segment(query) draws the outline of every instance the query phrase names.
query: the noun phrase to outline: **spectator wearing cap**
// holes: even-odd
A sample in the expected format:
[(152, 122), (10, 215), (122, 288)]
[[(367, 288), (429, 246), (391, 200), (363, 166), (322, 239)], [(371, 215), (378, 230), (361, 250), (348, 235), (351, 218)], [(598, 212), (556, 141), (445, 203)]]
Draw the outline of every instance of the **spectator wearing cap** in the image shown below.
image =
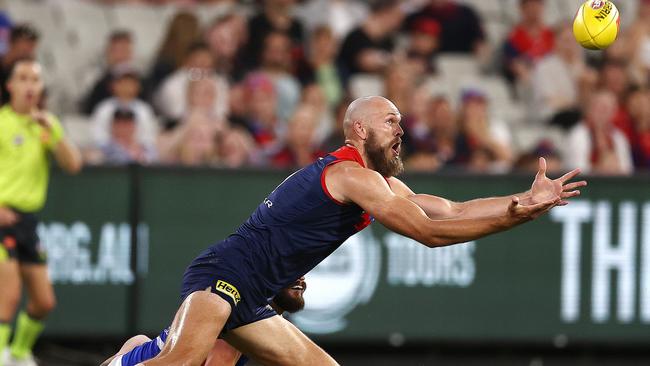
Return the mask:
[(189, 113), (188, 102), (188, 92), (190, 82), (201, 79), (212, 79), (216, 84), (217, 89), (216, 93), (217, 97), (214, 101), (212, 117), (219, 119), (223, 119), (227, 115), (229, 90), (227, 81), (223, 76), (219, 75), (214, 72), (214, 59), (210, 50), (205, 43), (200, 42), (194, 44), (189, 51), (184, 62), (182, 67), (177, 70), (166, 78), (161, 85), (160, 89), (154, 94), (154, 105), (166, 121), (177, 121), (181, 119)]
[(24, 59), (34, 59), (39, 38), (39, 32), (29, 24), (24, 23), (15, 25), (10, 32), (9, 42), (9, 46), (6, 52), (0, 62), (0, 80), (2, 91), (0, 95), (0, 104), (3, 104), (10, 100), (6, 84), (9, 78), (11, 69), (16, 61)]
[(510, 32), (505, 42), (503, 49), (504, 74), (509, 81), (514, 83), (528, 80), (533, 66), (538, 61), (552, 52), (554, 45), (554, 40), (555, 36), (553, 30), (544, 23), (544, 0), (519, 0), (519, 7), (521, 15), (521, 20)]
[(407, 51), (407, 58), (410, 64), (414, 66), (416, 75), (434, 74), (435, 70), (435, 64), (434, 59), (440, 44), (439, 38), (441, 29), (439, 23), (432, 19), (422, 18), (414, 21), (409, 28), (409, 47)]
[(108, 40), (105, 51), (105, 56), (103, 70), (96, 73), (101, 76), (96, 80), (89, 93), (84, 99), (82, 103), (82, 112), (87, 115), (90, 115), (98, 104), (111, 96), (111, 85), (114, 69), (120, 67), (131, 67), (133, 64), (133, 42), (131, 32), (123, 30), (117, 30), (110, 34)]
[(114, 68), (111, 83), (111, 96), (99, 103), (93, 112), (91, 119), (92, 128), (95, 140), (96, 146), (102, 146), (108, 143), (110, 139), (111, 124), (116, 110), (125, 108), (133, 112), (136, 126), (136, 138), (139, 143), (146, 146), (153, 146), (156, 140), (158, 127), (153, 111), (149, 104), (138, 98), (141, 88), (140, 77), (136, 70), (128, 66)]
[(120, 107), (113, 114), (110, 130), (110, 139), (101, 149), (104, 164), (115, 165), (119, 165), (131, 163), (148, 164), (157, 161), (157, 154), (153, 145), (145, 145), (138, 141), (136, 134), (136, 115), (131, 109)]
[(477, 89), (467, 89), (462, 92), (461, 99), (462, 103), (460, 111), (460, 135), (456, 147), (454, 163), (472, 171), (488, 173), (501, 173), (509, 170), (513, 161), (513, 153), (511, 149), (511, 137), (510, 132), (504, 123), (489, 116), (488, 100), (483, 92)]
[(452, 0), (429, 0), (428, 4), (419, 11), (408, 17), (407, 24), (409, 25), (418, 20), (423, 18), (437, 21), (441, 25), (440, 46), (439, 52), (464, 53), (473, 53), (481, 57), (485, 52), (487, 45), (481, 19), (474, 10), (470, 7)]
[(626, 137), (613, 123), (617, 108), (616, 96), (610, 91), (601, 89), (591, 95), (584, 109), (584, 119), (574, 126), (569, 132), (564, 146), (563, 157), (566, 169), (580, 168), (584, 173), (615, 175), (620, 174), (630, 174), (634, 171), (630, 146)]
[(404, 14), (397, 0), (382, 0), (374, 2), (371, 6), (371, 12), (364, 23), (350, 32), (342, 43), (337, 60), (345, 84), (351, 76), (361, 73), (381, 74), (392, 60), (392, 53), (394, 48), (393, 33), (399, 29), (404, 18)]

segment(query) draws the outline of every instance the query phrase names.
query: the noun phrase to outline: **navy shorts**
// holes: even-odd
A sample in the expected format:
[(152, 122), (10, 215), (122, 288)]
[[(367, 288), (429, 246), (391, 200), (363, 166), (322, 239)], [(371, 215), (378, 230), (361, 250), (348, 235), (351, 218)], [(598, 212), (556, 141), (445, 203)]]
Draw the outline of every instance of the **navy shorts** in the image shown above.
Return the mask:
[(182, 301), (194, 292), (209, 290), (213, 293), (218, 295), (231, 305), (232, 311), (221, 333), (261, 320), (269, 318), (277, 314), (268, 303), (267, 299), (254, 290), (250, 282), (252, 275), (247, 273), (244, 266), (235, 260), (241, 256), (231, 256), (226, 253), (215, 251), (211, 247), (196, 258), (185, 271), (183, 279), (181, 295)]
[(16, 224), (8, 227), (0, 227), (0, 262), (7, 259), (17, 259), (20, 263), (39, 264), (45, 264), (47, 259), (46, 252), (41, 245), (37, 232), (38, 219), (32, 213), (25, 213), (14, 210), (18, 216), (18, 220)]

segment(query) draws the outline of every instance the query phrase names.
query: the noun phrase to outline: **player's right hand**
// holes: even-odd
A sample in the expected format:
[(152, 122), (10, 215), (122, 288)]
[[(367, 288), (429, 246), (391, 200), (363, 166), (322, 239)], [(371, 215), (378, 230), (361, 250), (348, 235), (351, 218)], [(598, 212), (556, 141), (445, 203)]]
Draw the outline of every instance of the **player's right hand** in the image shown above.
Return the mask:
[(6, 207), (1, 207), (0, 205), (0, 227), (12, 226), (17, 223), (18, 219), (18, 215), (12, 210)]
[(560, 197), (553, 198), (539, 203), (527, 205), (522, 205), (520, 202), (519, 197), (513, 196), (510, 204), (508, 208), (508, 213), (511, 219), (515, 220), (516, 223), (521, 223), (535, 219), (561, 203), (562, 201)]

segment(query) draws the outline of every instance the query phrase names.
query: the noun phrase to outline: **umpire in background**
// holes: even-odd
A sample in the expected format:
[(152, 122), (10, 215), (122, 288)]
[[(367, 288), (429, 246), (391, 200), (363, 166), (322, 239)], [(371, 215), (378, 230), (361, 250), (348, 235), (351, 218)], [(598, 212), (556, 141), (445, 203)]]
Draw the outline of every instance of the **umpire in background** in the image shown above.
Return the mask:
[[(77, 173), (81, 168), (80, 152), (64, 136), (62, 127), (56, 117), (38, 108), (43, 92), (44, 86), (41, 67), (38, 62), (28, 58), (16, 60), (11, 69), (6, 85), (9, 92), (9, 102), (0, 108), (0, 353), (0, 366), (36, 365), (31, 350), (43, 327), (43, 321), (55, 306), (55, 295), (47, 272), (45, 251), (40, 246), (36, 230), (37, 219), (34, 213), (40, 210), (45, 202), (49, 172), (50, 155), (54, 157), (60, 167), (70, 173)], [(12, 343), (8, 347), (11, 330), (10, 325), (16, 313), (21, 297), (21, 290), (24, 283), (28, 296), (26, 311), (19, 312)]]

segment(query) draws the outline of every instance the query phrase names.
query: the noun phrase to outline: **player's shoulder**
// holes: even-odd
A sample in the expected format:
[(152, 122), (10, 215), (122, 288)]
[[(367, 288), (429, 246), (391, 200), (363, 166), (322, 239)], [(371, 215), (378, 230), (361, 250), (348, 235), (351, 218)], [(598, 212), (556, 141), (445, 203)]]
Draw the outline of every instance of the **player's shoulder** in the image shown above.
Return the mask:
[(370, 187), (376, 185), (382, 185), (386, 184), (385, 178), (376, 171), (362, 166), (356, 162), (352, 161), (346, 161), (333, 165), (327, 173), (326, 181), (331, 190), (339, 192), (346, 196), (345, 192), (351, 190), (357, 190), (364, 187)]

